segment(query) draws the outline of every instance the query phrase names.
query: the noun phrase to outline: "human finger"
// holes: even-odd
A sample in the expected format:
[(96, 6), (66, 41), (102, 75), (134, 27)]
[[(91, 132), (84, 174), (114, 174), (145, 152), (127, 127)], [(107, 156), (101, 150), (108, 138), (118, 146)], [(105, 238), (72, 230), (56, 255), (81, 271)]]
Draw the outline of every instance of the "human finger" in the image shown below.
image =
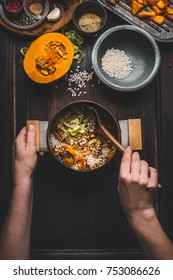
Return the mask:
[(144, 186), (147, 186), (148, 184), (149, 179), (148, 175), (149, 177), (149, 172), (148, 163), (146, 161), (142, 160), (141, 159), (140, 166), (140, 184)]
[(18, 149), (22, 149), (26, 147), (26, 127), (23, 127), (17, 136), (15, 140), (15, 150)]
[(138, 152), (134, 152), (132, 155), (131, 168), (131, 174), (132, 174), (134, 179), (138, 179), (139, 178), (140, 168), (140, 164), (141, 166), (140, 161), (140, 157)]
[(129, 174), (130, 172), (131, 160), (132, 154), (132, 150), (130, 146), (126, 148), (123, 155), (121, 162), (120, 171), (120, 177), (124, 175), (122, 174)]
[(19, 133), (16, 138), (16, 140), (20, 140), (25, 142), (26, 140), (26, 127), (23, 127)]
[(149, 177), (148, 188), (157, 188), (158, 184), (158, 174), (156, 169), (152, 167), (149, 167)]
[(27, 147), (34, 147), (36, 148), (35, 140), (36, 134), (34, 125), (31, 124), (31, 126), (30, 124), (27, 132)]

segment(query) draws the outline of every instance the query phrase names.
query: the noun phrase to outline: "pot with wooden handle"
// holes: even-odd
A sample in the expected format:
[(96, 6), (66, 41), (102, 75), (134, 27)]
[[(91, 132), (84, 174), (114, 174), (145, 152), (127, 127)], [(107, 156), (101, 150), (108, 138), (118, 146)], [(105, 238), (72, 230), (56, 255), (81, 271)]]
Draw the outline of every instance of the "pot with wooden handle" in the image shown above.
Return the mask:
[[(75, 151), (72, 150), (69, 145), (64, 146), (67, 150), (60, 156), (56, 154), (52, 138), (52, 135), (56, 135), (55, 129), (57, 125), (57, 120), (71, 113), (76, 111), (76, 109), (79, 110), (79, 114), (84, 108), (84, 115), (92, 113), (88, 109), (88, 105), (93, 107), (100, 112), (104, 118), (107, 126), (111, 131), (116, 138), (120, 141), (121, 136), (120, 129), (118, 122), (111, 113), (103, 106), (97, 103), (91, 101), (85, 100), (79, 100), (81, 101), (76, 101), (68, 104), (55, 114), (52, 119), (48, 124), (47, 135), (47, 142), (49, 150), (57, 160), (67, 167), (79, 171), (85, 171), (83, 172), (95, 170), (103, 166), (109, 162), (113, 157), (115, 153), (115, 148), (112, 150), (114, 151), (110, 157), (110, 158), (103, 160), (101, 164), (99, 160), (98, 167), (96, 164), (92, 169), (91, 165), (87, 164), (86, 157), (82, 155), (83, 148), (81, 148), (78, 139), (76, 146), (77, 146)], [(95, 139), (90, 139), (86, 145), (90, 151), (90, 146), (87, 146), (93, 140), (98, 141), (102, 141), (102, 138), (107, 139), (106, 137), (101, 135), (97, 128), (96, 123), (95, 124), (95, 129), (93, 133), (98, 135), (93, 138)], [(68, 158), (74, 161), (74, 165), (70, 166), (70, 164), (64, 164), (65, 160), (64, 159), (64, 154), (66, 154)], [(92, 157), (91, 153), (89, 152), (90, 159), (94, 159), (96, 157)], [(102, 143), (99, 148), (101, 149), (99, 153), (102, 153)], [(76, 140), (80, 132), (73, 138)], [(86, 140), (88, 135), (84, 137), (80, 138)], [(82, 167), (78, 167), (78, 160)], [(82, 165), (82, 159), (84, 163), (85, 161), (84, 165)], [(110, 141), (110, 145), (112, 148), (112, 144)], [(96, 140), (97, 136), (100, 139)], [(86, 115), (86, 118), (90, 115)], [(73, 155), (74, 152), (77, 155)], [(86, 168), (84, 167), (86, 164)], [(110, 150), (111, 152), (111, 147)]]
[[(32, 123), (36, 129), (36, 143), (37, 151), (45, 152), (49, 150), (58, 161), (59, 161), (53, 150), (51, 142), (51, 136), (53, 132), (55, 124), (58, 118), (66, 113), (71, 111), (75, 107), (85, 106), (89, 110), (88, 108), (91, 107), (99, 113), (99, 115), (103, 121), (104, 126), (106, 130), (110, 133), (113, 138), (116, 138), (119, 144), (119, 148), (120, 152), (123, 152), (125, 148), (130, 144), (133, 150), (142, 150), (142, 135), (141, 120), (137, 119), (121, 120), (117, 121), (110, 111), (103, 106), (95, 102), (87, 100), (79, 100), (81, 101), (76, 101), (68, 104), (58, 111), (49, 122), (47, 121), (32, 120), (28, 121), (28, 125)], [(97, 119), (95, 115), (95, 121), (97, 126)], [(104, 133), (101, 130), (100, 133)]]

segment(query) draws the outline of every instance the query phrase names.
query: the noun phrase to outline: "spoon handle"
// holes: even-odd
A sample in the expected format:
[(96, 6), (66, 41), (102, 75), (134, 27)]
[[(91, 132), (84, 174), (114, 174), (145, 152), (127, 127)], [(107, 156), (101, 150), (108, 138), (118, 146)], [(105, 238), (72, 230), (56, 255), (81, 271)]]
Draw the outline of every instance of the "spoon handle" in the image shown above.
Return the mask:
[(113, 142), (118, 150), (122, 153), (124, 153), (125, 149), (124, 148), (111, 134), (104, 126), (100, 125), (102, 129), (102, 130), (107, 137)]

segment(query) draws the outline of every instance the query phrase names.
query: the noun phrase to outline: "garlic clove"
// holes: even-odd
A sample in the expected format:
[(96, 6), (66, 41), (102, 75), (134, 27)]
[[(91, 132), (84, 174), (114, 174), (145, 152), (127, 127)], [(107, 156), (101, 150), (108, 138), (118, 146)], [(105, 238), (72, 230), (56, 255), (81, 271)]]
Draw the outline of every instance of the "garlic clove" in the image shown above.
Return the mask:
[(54, 7), (54, 8), (47, 16), (47, 20), (50, 22), (54, 22), (58, 21), (61, 15), (61, 12), (59, 8), (58, 7)]

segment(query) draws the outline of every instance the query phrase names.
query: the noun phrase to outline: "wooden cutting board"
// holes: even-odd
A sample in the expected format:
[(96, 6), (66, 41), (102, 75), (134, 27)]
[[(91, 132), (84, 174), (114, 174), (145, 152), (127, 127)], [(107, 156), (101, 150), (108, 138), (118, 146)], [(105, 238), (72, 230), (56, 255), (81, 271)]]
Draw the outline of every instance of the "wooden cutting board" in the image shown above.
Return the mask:
[(52, 10), (54, 6), (55, 2), (57, 7), (60, 8), (61, 12), (61, 16), (60, 20), (54, 23), (51, 23), (46, 20), (40, 25), (37, 27), (31, 30), (23, 30), (17, 29), (12, 26), (7, 22), (4, 21), (0, 14), (0, 24), (9, 30), (15, 33), (26, 36), (39, 36), (45, 33), (57, 31), (61, 29), (69, 23), (72, 18), (74, 9), (75, 9), (77, 5), (83, 2), (85, 0), (72, 0), (68, 1), (68, 9), (66, 10), (64, 9), (62, 3), (61, 5), (61, 1), (53, 1), (50, 0), (50, 10)]

